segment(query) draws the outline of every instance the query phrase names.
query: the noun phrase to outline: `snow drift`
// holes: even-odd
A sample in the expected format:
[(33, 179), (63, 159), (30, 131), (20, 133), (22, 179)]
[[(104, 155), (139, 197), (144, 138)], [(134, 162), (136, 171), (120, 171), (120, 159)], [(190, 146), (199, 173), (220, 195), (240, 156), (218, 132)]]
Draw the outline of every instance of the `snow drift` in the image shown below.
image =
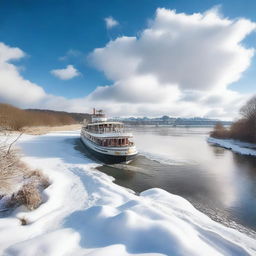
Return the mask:
[[(181, 197), (177, 196), (156, 188), (145, 191), (138, 196), (128, 190), (113, 183), (113, 179), (105, 174), (95, 170), (96, 164), (74, 149), (74, 141), (78, 139), (79, 132), (60, 132), (41, 136), (25, 136), (20, 144), (24, 154), (23, 160), (27, 162), (32, 168), (40, 168), (49, 178), (52, 184), (44, 191), (44, 203), (36, 210), (29, 212), (22, 208), (18, 209), (12, 216), (0, 219), (0, 255), (18, 255), (22, 256), (37, 255), (84, 255), (97, 256), (116, 255), (120, 256), (131, 255), (229, 255), (256, 255), (256, 241), (237, 231), (226, 227), (213, 221), (208, 217), (194, 208), (190, 203)], [(28, 224), (24, 226), (20, 225), (19, 217), (27, 220)]]

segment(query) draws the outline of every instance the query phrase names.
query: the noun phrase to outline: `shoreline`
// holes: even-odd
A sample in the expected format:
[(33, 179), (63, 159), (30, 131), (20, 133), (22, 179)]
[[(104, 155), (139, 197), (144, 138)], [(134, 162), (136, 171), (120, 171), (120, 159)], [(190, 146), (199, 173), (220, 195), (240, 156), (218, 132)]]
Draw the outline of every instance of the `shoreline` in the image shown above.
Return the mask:
[(24, 127), (23, 133), (30, 135), (41, 135), (46, 134), (50, 132), (70, 131), (80, 130), (82, 125), (83, 124), (70, 124), (70, 125), (52, 126), (42, 126), (28, 127)]
[(211, 137), (208, 137), (207, 140), (208, 143), (219, 146), (223, 148), (231, 150), (236, 153), (244, 155), (253, 156), (255, 156), (256, 158), (256, 144), (243, 142), (237, 140), (229, 139), (219, 139)]

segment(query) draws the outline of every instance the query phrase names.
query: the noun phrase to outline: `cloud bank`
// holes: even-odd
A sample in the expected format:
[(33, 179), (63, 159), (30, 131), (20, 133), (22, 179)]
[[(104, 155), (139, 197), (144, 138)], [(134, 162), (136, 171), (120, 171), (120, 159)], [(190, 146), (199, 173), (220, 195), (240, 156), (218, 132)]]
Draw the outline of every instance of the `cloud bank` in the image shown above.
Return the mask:
[[(242, 104), (247, 100), (250, 95), (244, 95), (232, 90), (232, 83), (239, 80), (244, 72), (249, 66), (254, 54), (254, 49), (246, 48), (241, 42), (256, 29), (256, 24), (244, 18), (232, 20), (221, 16), (215, 8), (204, 13), (196, 13), (191, 15), (160, 8), (156, 12), (155, 16), (144, 30), (136, 37), (127, 37), (123, 36), (109, 42), (105, 47), (96, 49), (88, 56), (90, 63), (97, 69), (105, 74), (112, 84), (104, 86), (99, 86), (90, 94), (82, 98), (72, 100), (46, 94), (42, 88), (22, 78), (17, 67), (8, 61), (22, 58), (25, 54), (19, 49), (9, 47), (3, 44), (4, 50), (0, 48), (0, 65), (4, 65), (4, 70), (11, 69), (19, 79), (19, 87), (25, 87), (37, 96), (33, 99), (35, 105), (57, 109), (64, 109), (72, 111), (89, 111), (93, 106), (102, 108), (112, 115), (146, 115), (153, 116), (165, 114), (176, 116), (203, 116), (217, 118), (233, 118)], [(63, 78), (60, 79), (68, 79), (77, 75), (77, 70), (70, 65), (66, 69), (55, 70), (54, 74)], [(0, 99), (7, 99), (8, 95), (3, 92), (5, 86), (0, 74)], [(13, 81), (9, 83), (9, 88), (18, 85)]]

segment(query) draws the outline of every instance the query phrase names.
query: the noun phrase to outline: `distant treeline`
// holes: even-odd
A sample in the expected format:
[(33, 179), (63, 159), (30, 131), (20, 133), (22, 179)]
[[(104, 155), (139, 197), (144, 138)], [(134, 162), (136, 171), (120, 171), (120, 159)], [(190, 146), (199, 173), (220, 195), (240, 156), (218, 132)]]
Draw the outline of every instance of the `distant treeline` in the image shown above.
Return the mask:
[(246, 142), (255, 143), (256, 143), (256, 95), (250, 99), (240, 110), (240, 115), (241, 113), (242, 118), (233, 123), (230, 128), (225, 128), (222, 124), (218, 123), (215, 127), (213, 131), (211, 132), (211, 136), (215, 138), (228, 139), (234, 139)]
[(87, 114), (71, 113), (58, 111), (44, 110), (37, 110), (33, 109), (25, 110), (20, 109), (8, 104), (0, 104), (0, 126), (10, 130), (20, 130), (24, 127), (41, 126), (56, 126), (74, 124), (82, 122), (84, 118), (88, 118), (90, 116)]

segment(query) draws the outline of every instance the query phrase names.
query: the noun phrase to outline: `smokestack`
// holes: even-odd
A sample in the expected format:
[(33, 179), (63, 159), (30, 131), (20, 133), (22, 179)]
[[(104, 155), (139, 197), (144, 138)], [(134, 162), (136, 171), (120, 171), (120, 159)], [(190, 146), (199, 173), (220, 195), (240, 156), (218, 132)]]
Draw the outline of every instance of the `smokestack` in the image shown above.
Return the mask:
[(93, 115), (97, 114), (96, 113), (96, 111), (94, 107), (93, 109)]

